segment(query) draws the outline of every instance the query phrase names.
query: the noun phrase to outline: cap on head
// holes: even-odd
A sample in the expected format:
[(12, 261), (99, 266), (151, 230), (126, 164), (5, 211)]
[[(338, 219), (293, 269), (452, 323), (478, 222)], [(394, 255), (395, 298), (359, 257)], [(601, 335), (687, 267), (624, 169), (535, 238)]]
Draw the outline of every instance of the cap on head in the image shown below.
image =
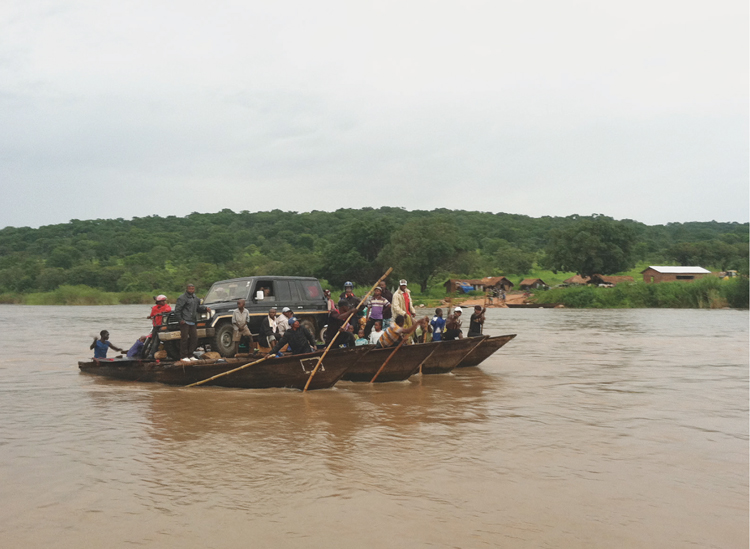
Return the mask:
[(283, 313), (289, 312), (292, 310), (288, 307), (283, 307), (282, 312)]
[(462, 313), (462, 311), (461, 307), (457, 307), (455, 308), (454, 308), (453, 312), (456, 313)]
[(407, 281), (405, 279), (401, 279), (399, 282), (399, 285), (402, 286), (407, 286)]
[(288, 321), (289, 326), (293, 326), (295, 322), (298, 322), (298, 319), (295, 317), (293, 316), (289, 318)]
[(353, 288), (353, 283), (349, 281), (347, 281), (346, 283), (345, 281), (344, 288), (350, 287)]
[(269, 312), (276, 312), (277, 310), (278, 309), (274, 306), (273, 306), (269, 308)]
[(167, 299), (167, 297), (165, 295), (161, 294), (156, 297), (156, 301), (166, 301)]

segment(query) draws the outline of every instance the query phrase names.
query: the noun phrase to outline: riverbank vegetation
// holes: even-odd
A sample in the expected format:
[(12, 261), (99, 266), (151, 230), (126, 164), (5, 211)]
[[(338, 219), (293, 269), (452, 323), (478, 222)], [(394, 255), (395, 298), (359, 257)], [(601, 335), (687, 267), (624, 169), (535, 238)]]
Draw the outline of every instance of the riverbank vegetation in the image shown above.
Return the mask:
[(202, 295), (215, 280), (254, 275), (295, 275), (319, 277), (336, 291), (347, 279), (364, 288), (393, 265), (392, 287), (401, 277), (409, 279), (411, 289), (426, 300), (445, 296), (442, 284), (450, 277), (478, 278), (505, 274), (516, 284), (523, 278), (541, 278), (551, 286), (576, 273), (629, 274), (645, 264), (695, 264), (714, 270), (734, 269), (748, 274), (748, 224), (711, 222), (677, 223), (650, 226), (631, 220), (618, 221), (602, 215), (534, 218), (512, 214), (445, 210), (409, 211), (400, 208), (344, 209), (333, 212), (234, 212), (228, 209), (214, 214), (80, 221), (34, 228), (6, 227), (0, 231), (0, 302), (39, 304), (149, 303), (152, 296), (163, 292), (173, 301), (189, 281), (196, 283)]
[(720, 308), (728, 307), (739, 308), (748, 308), (749, 296), (748, 280), (744, 278), (737, 278), (729, 280), (722, 280), (716, 277), (706, 277), (692, 282), (666, 282), (654, 284), (640, 281), (632, 283), (619, 284), (612, 288), (589, 286), (578, 286), (535, 291), (532, 300), (538, 303), (560, 304), (569, 308)]

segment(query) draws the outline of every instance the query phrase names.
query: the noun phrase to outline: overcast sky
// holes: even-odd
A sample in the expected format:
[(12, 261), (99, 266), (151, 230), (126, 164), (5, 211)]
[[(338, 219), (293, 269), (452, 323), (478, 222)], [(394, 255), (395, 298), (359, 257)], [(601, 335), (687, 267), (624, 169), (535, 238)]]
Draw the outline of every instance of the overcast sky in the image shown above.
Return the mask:
[(41, 226), (78, 219), (190, 214), (224, 209), (305, 211), (382, 205), (419, 209), (447, 208), (553, 216), (597, 213), (654, 224), (675, 221), (749, 221), (748, 90), (749, 86), (748, 1), (559, 1), (561, 0), (462, 2), (243, 1), (2, 0), (0, 14), (0, 226)]

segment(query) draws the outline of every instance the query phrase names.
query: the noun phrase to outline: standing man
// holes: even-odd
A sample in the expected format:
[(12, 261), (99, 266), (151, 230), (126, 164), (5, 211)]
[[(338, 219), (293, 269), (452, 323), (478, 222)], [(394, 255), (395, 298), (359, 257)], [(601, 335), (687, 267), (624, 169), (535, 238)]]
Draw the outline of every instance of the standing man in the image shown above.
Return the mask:
[(363, 316), (363, 311), (357, 308), (360, 302), (360, 298), (353, 293), (353, 283), (348, 281), (344, 284), (344, 292), (340, 293), (339, 304), (344, 300), (348, 305), (349, 311), (355, 311), (355, 314), (352, 320), (355, 325), (359, 327), (360, 320)]
[(388, 290), (387, 285), (385, 280), (381, 280), (379, 283), (379, 287), (381, 288), (381, 296), (390, 303), (384, 310), (383, 313), (383, 330), (389, 327), (392, 321), (392, 308), (390, 304), (394, 303), (393, 302), (393, 293)]
[(206, 312), (210, 310), (200, 304), (200, 300), (195, 295), (195, 285), (191, 283), (186, 285), (186, 292), (179, 297), (176, 303), (175, 309), (175, 313), (180, 325), (181, 338), (180, 343), (180, 350), (181, 360), (197, 360), (193, 355), (198, 343), (197, 329), (196, 325), (198, 318), (198, 313)]
[(464, 338), (461, 329), (462, 322), (461, 320), (462, 310), (460, 307), (456, 307), (453, 312), (448, 318), (445, 325), (445, 331), (442, 338), (445, 342), (446, 341)]
[(349, 304), (350, 310), (358, 306), (360, 301), (360, 298), (353, 294), (353, 283), (348, 281), (344, 285), (344, 290), (339, 297), (339, 301), (344, 300)]
[(279, 338), (280, 340), (280, 335), (278, 329), (278, 320), (276, 317), (277, 307), (270, 307), (267, 317), (265, 317), (261, 324), (260, 337), (261, 335), (261, 342), (266, 347), (272, 347)]
[(281, 316), (277, 316), (277, 325), (280, 337), (281, 336), (282, 338), (286, 331), (290, 328), (289, 319), (293, 318), (293, 313), (289, 307), (283, 307)]
[(369, 337), (370, 333), (375, 322), (379, 320), (382, 322), (384, 317), (385, 308), (390, 306), (390, 302), (382, 297), (382, 290), (380, 287), (376, 287), (373, 292), (373, 296), (368, 299), (367, 306), (367, 321), (364, 329), (365, 331), (365, 337)]
[(486, 309), (484, 309), (479, 305), (474, 306), (474, 313), (470, 317), (470, 322), (467, 337), (478, 337), (482, 336), (483, 324), (485, 320), (485, 315)]
[(413, 305), (410, 292), (407, 288), (407, 280), (401, 279), (399, 283), (399, 289), (393, 294), (392, 309), (395, 316), (401, 315), (404, 316), (404, 327), (408, 329), (412, 324), (416, 314)]
[(435, 315), (430, 323), (433, 330), (433, 334), (432, 341), (441, 341), (443, 333), (445, 330), (446, 321), (443, 317), (443, 312), (441, 308), (437, 308), (435, 311)]
[(95, 338), (89, 349), (94, 349), (94, 358), (106, 358), (108, 349), (111, 348), (121, 353), (125, 353), (125, 350), (112, 344), (109, 340), (109, 332), (103, 329), (100, 333), (100, 338)]
[(232, 325), (234, 330), (233, 334), (234, 350), (234, 354), (237, 354), (240, 342), (242, 337), (249, 337), (248, 350), (252, 352), (251, 350), (254, 346), (253, 338), (248, 326), (250, 319), (249, 312), (245, 307), (246, 299), (239, 299), (237, 302), (237, 309), (234, 310), (232, 314)]

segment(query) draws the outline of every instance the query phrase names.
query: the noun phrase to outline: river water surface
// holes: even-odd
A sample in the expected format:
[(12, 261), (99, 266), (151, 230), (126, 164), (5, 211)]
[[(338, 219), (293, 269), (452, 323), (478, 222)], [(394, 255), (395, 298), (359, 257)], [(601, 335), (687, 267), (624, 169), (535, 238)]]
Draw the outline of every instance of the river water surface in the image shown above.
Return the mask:
[(109, 380), (79, 373), (76, 362), (89, 356), (89, 335), (107, 327), (115, 345), (129, 347), (148, 327), (148, 306), (48, 307), (0, 306), (2, 353), (0, 360), (0, 538), (3, 547), (304, 547), (713, 548), (748, 547), (748, 312), (725, 310), (490, 310), (485, 332), (491, 335), (515, 333), (519, 336), (480, 366), (441, 376), (415, 376), (406, 382), (374, 385), (341, 382), (333, 389), (306, 393), (290, 390), (239, 390), (205, 387), (191, 389)]

